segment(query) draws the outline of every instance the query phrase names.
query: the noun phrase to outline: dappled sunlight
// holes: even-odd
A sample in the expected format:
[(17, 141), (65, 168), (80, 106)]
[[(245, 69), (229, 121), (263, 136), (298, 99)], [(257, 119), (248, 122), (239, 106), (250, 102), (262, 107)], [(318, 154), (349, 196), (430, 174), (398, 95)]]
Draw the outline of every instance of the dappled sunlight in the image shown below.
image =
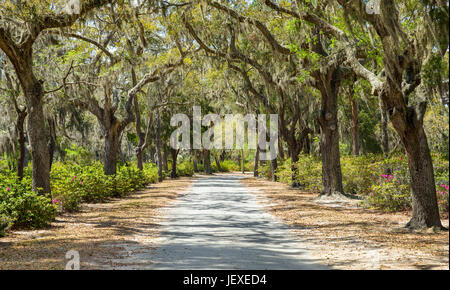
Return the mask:
[(108, 203), (96, 204), (84, 204), (81, 213), (66, 213), (59, 216), (47, 229), (39, 230), (17, 231), (12, 232), (7, 237), (0, 239), (0, 269), (64, 269), (66, 264), (65, 253), (70, 250), (76, 250), (80, 252), (81, 269), (98, 268), (105, 263), (112, 263), (112, 259), (120, 257), (120, 251), (127, 247), (142, 247), (148, 250), (150, 241), (159, 235), (160, 209), (170, 204), (181, 193), (188, 188), (192, 180), (187, 178), (183, 178), (175, 180), (167, 180), (162, 183), (151, 185), (144, 189), (128, 194), (124, 199), (111, 199)]
[[(410, 212), (389, 213), (361, 208), (357, 208), (354, 203), (340, 204), (336, 207), (331, 204), (318, 203), (317, 195), (296, 189), (291, 189), (287, 185), (254, 178), (248, 178), (241, 181), (249, 187), (263, 205), (281, 221), (290, 225), (301, 242), (307, 242), (313, 255), (319, 259), (327, 261), (327, 265), (342, 269), (448, 269), (449, 239), (448, 231), (433, 232), (429, 230), (413, 231), (403, 228), (409, 219)], [(373, 265), (366, 255), (375, 249), (381, 257), (380, 264)], [(448, 219), (443, 221), (444, 226), (448, 226)]]

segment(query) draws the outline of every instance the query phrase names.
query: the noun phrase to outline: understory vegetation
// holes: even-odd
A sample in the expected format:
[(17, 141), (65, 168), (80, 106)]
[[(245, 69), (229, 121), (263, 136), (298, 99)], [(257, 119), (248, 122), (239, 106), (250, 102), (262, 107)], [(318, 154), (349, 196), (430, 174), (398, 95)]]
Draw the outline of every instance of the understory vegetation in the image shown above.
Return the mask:
[(4, 167), (0, 167), (0, 206), (1, 226), (4, 230), (11, 227), (22, 228), (38, 228), (48, 225), (59, 212), (67, 211), (71, 212), (78, 211), (82, 202), (93, 203), (104, 202), (111, 198), (120, 198), (127, 194), (157, 181), (157, 168), (151, 164), (146, 164), (141, 172), (135, 165), (126, 164), (119, 166), (117, 174), (113, 176), (106, 176), (103, 171), (103, 165), (99, 162), (94, 162), (82, 165), (70, 162), (56, 162), (52, 167), (51, 175), (52, 179), (52, 194), (42, 195), (38, 192), (33, 191), (31, 187), (31, 167), (26, 167), (23, 179), (19, 181), (15, 173)]
[[(403, 154), (396, 154), (387, 158), (379, 154), (369, 154), (361, 156), (342, 156), (341, 160), (343, 184), (345, 192), (350, 194), (357, 195), (365, 199), (361, 203), (361, 205), (368, 208), (381, 210), (389, 212), (407, 210), (411, 210), (411, 197), (410, 178), (408, 164)], [(301, 154), (294, 166), (296, 169), (295, 180), (302, 188), (308, 191), (319, 193), (322, 187), (322, 171), (320, 158), (309, 155)], [(433, 154), (434, 173), (436, 177), (436, 187), (439, 210), (443, 217), (448, 217), (449, 209), (449, 161), (440, 154)], [(287, 184), (291, 184), (293, 171), (292, 162), (290, 158), (282, 162), (277, 168), (276, 175), (279, 181)], [(264, 164), (261, 175), (268, 179), (272, 179), (270, 168), (270, 164)]]

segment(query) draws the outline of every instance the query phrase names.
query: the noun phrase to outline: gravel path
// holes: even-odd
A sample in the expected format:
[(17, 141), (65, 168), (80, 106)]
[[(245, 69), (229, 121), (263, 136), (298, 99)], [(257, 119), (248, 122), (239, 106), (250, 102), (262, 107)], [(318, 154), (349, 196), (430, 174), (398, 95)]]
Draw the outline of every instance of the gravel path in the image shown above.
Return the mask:
[(248, 190), (238, 182), (242, 176), (230, 175), (218, 175), (200, 179), (192, 184), (191, 189), (165, 211), (161, 234), (157, 241), (155, 250), (151, 252), (134, 253), (130, 258), (141, 261), (140, 269), (144, 261), (153, 261), (144, 268), (151, 269), (250, 269), (254, 270), (263, 269), (327, 269), (307, 254), (301, 243), (292, 237), (289, 228), (264, 211), (262, 207)]

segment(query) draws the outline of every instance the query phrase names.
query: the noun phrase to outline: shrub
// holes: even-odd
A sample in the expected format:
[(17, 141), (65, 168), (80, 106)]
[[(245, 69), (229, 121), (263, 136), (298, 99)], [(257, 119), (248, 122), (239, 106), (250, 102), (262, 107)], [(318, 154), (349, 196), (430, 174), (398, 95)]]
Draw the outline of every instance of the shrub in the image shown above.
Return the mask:
[(194, 170), (192, 162), (188, 160), (184, 160), (184, 161), (177, 165), (177, 175), (180, 176), (193, 176), (194, 174)]
[(144, 164), (143, 172), (144, 174), (144, 181), (147, 186), (147, 184), (156, 183), (158, 180), (158, 168), (155, 164), (151, 163), (148, 163)]
[(393, 175), (382, 175), (381, 180), (379, 184), (374, 184), (371, 188), (371, 194), (363, 201), (363, 205), (368, 208), (377, 209), (385, 211), (390, 212), (409, 209), (411, 206), (411, 202), (410, 187), (406, 184), (402, 184), (400, 180), (396, 179)]
[(278, 179), (278, 181), (283, 183), (290, 184), (292, 179), (292, 162), (290, 158), (279, 164), (275, 174)]
[(266, 161), (262, 166), (260, 165), (258, 169), (258, 172), (260, 176), (270, 180), (272, 179), (272, 173), (271, 168), (270, 161)]
[(233, 162), (230, 160), (225, 160), (221, 162), (220, 161), (221, 171), (222, 172), (229, 172), (233, 171), (232, 169), (234, 166)]
[(441, 214), (448, 217), (449, 213), (449, 185), (444, 183), (441, 183), (437, 188), (437, 198), (439, 210)]
[(365, 195), (369, 193), (372, 186), (376, 180), (379, 174), (379, 170), (376, 164), (377, 160), (377, 156), (373, 155), (369, 155), (365, 156), (343, 156), (341, 159), (341, 164), (343, 183), (344, 192), (351, 194), (361, 194)]
[(134, 165), (118, 165), (116, 176), (108, 176), (103, 173), (103, 165), (99, 162), (94, 162), (89, 165), (81, 166), (74, 163), (68, 163), (64, 164), (58, 163), (53, 166), (52, 173), (52, 192), (55, 199), (62, 209), (69, 211), (78, 211), (82, 202), (89, 202), (94, 203), (99, 202), (103, 202), (112, 197), (121, 197), (130, 192), (149, 184), (157, 181), (157, 168), (152, 164), (145, 164), (142, 172)]
[(448, 185), (449, 183), (449, 161), (442, 157), (441, 155), (437, 154), (433, 154), (433, 164), (435, 176), (436, 184), (439, 185), (443, 184)]
[(52, 204), (50, 198), (41, 195), (31, 190), (31, 181), (29, 179), (18, 182), (10, 187), (0, 189), (0, 214), (9, 218), (14, 225), (20, 227), (37, 228), (42, 227), (50, 223), (54, 219), (56, 212), (56, 206)]
[(299, 155), (299, 159), (297, 163), (297, 168), (296, 179), (300, 184), (304, 186), (305, 189), (315, 192), (320, 192), (322, 185), (322, 165), (319, 157), (308, 155)]
[(5, 233), (8, 228), (12, 225), (12, 219), (10, 217), (3, 214), (0, 214), (0, 237), (6, 236), (5, 235)]
[(156, 182), (158, 178), (156, 165), (145, 163), (143, 171), (138, 170), (136, 165), (119, 165), (115, 176), (106, 176), (103, 172), (103, 165), (99, 162), (82, 162), (68, 161), (64, 163), (55, 162), (52, 167), (51, 178), (52, 198), (37, 194), (31, 190), (31, 167), (26, 167), (23, 181), (18, 180), (15, 173), (1, 166), (0, 173), (0, 235), (10, 225), (32, 228), (37, 228), (47, 225), (55, 216), (58, 211), (78, 211), (82, 202), (102, 202), (111, 197), (120, 197), (145, 185)]

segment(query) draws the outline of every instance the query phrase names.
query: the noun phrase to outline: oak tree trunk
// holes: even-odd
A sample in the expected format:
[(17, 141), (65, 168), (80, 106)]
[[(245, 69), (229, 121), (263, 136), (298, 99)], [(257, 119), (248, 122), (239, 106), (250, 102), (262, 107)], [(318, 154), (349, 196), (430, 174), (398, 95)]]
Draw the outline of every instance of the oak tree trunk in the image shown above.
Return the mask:
[(51, 117), (50, 116), (47, 120), (49, 131), (49, 139), (48, 143), (49, 157), (49, 165), (51, 171), (51, 169), (54, 157), (54, 153), (56, 148), (56, 125), (54, 119)]
[(382, 101), (380, 100), (381, 120), (381, 140), (382, 148), (385, 158), (389, 153), (389, 145), (388, 126), (388, 115), (382, 104)]
[(417, 113), (414, 107), (407, 107), (404, 113), (396, 110), (390, 111), (390, 118), (393, 125), (400, 137), (406, 151), (411, 179), (412, 203), (412, 217), (406, 226), (413, 229), (417, 229), (435, 227), (441, 229), (443, 228), (440, 218), (437, 203), (436, 188), (432, 160), (422, 120), (425, 110), (421, 113)]
[(211, 162), (210, 157), (210, 151), (208, 150), (203, 150), (203, 159), (204, 173), (210, 175), (208, 174), (212, 174)]
[(358, 156), (360, 155), (359, 134), (359, 128), (358, 107), (358, 100), (350, 95), (350, 99), (352, 122), (351, 128), (352, 142), (352, 155), (354, 156)]
[(164, 148), (162, 151), (163, 154), (162, 159), (163, 157), (162, 162), (163, 162), (162, 164), (164, 171), (168, 171), (168, 155), (167, 148)]
[(114, 129), (115, 125), (107, 132), (107, 136), (105, 136), (105, 146), (104, 167), (104, 171), (105, 175), (115, 175), (117, 172), (117, 159), (119, 147), (119, 134), (117, 130), (118, 129)]
[(278, 140), (278, 145), (279, 155), (282, 160), (286, 159), (285, 158), (285, 155), (283, 147), (281, 135), (280, 137), (279, 135)]
[(19, 180), (22, 180), (23, 178), (24, 169), (26, 156), (26, 140), (25, 135), (24, 124), (27, 113), (25, 109), (17, 113), (19, 114), (17, 119), (16, 126), (17, 131), (18, 135), (19, 148), (19, 152), (17, 168), (17, 175)]
[(260, 150), (259, 146), (257, 146), (255, 154), (254, 163), (254, 177), (258, 177), (259, 175), (259, 171), (258, 173), (259, 167), (258, 169), (259, 163), (259, 156)]
[(177, 172), (177, 158), (179, 150), (171, 148), (170, 151), (171, 151), (172, 163), (171, 174), (171, 178), (176, 178), (178, 177)]
[(321, 129), (321, 135), (320, 146), (322, 161), (322, 188), (321, 195), (325, 195), (344, 194), (340, 161), (339, 142), (339, 136), (337, 112), (338, 112), (338, 100), (337, 95), (339, 87), (338, 72), (339, 71), (335, 70), (326, 76), (321, 76), (324, 78), (320, 87), (321, 95), (321, 108), (319, 122)]
[(156, 113), (156, 132), (155, 136), (156, 140), (156, 151), (158, 163), (158, 181), (161, 182), (163, 181), (163, 174), (161, 146), (161, 132), (160, 115), (158, 110)]
[(22, 79), (22, 84), (24, 91), (27, 106), (28, 116), (28, 135), (31, 149), (32, 161), (32, 187), (34, 191), (38, 191), (39, 189), (44, 193), (51, 193), (50, 182), (50, 158), (45, 131), (45, 119), (43, 109), (43, 104), (42, 99), (43, 95), (41, 82), (37, 80), (32, 76), (31, 81)]
[(193, 169), (195, 173), (199, 172), (198, 167), (197, 161), (197, 157), (194, 155), (192, 158), (193, 165)]
[(219, 172), (222, 172), (222, 167), (221, 169), (220, 161), (218, 157), (219, 156), (214, 156), (216, 165)]

